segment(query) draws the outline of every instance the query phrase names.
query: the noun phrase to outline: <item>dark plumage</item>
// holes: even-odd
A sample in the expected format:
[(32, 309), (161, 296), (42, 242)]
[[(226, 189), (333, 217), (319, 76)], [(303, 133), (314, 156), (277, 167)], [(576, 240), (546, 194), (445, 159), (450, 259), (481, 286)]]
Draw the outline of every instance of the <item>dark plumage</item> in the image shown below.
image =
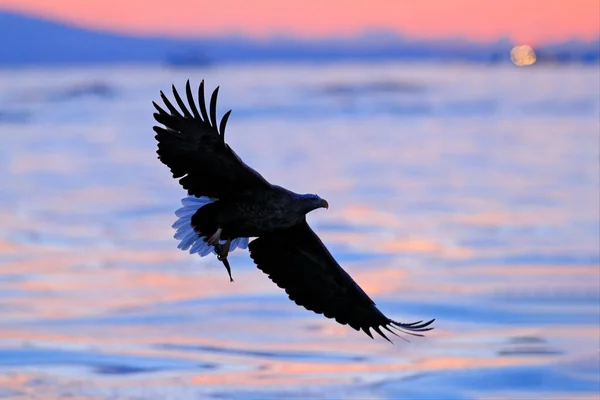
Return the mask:
[(173, 87), (173, 93), (178, 110), (161, 91), (161, 97), (168, 111), (153, 103), (158, 112), (153, 116), (162, 126), (154, 126), (158, 143), (158, 156), (191, 196), (182, 200), (183, 207), (175, 213), (180, 219), (173, 225), (177, 230), (175, 237), (181, 241), (179, 247), (192, 253), (197, 252), (203, 256), (213, 251), (229, 270), (227, 255), (230, 248), (246, 246), (250, 237), (257, 237), (249, 245), (250, 255), (260, 270), (267, 274), (272, 281), (285, 290), (291, 300), (308, 309), (364, 332), (372, 338), (370, 328), (389, 341), (382, 329), (396, 335), (392, 329), (415, 336), (432, 329), (430, 325), (434, 320), (426, 322), (402, 323), (391, 320), (381, 313), (369, 297), (340, 266), (306, 222), (306, 214), (315, 209), (328, 206), (326, 201), (313, 194), (301, 195), (269, 183), (257, 172), (245, 164), (224, 141), (225, 127), (231, 111), (225, 113), (219, 125), (216, 116), (218, 86), (211, 97), (208, 113), (204, 96), (204, 81), (200, 84), (198, 92), (199, 109), (197, 109), (188, 80), (186, 87), (187, 105)]

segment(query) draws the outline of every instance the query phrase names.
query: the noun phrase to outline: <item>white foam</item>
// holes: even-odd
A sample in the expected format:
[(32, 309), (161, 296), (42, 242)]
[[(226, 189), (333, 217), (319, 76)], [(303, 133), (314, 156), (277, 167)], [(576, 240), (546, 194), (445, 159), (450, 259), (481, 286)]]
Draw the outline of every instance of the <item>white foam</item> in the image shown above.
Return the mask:
[[(216, 199), (204, 197), (187, 196), (181, 200), (182, 206), (174, 214), (179, 218), (172, 226), (176, 231), (174, 238), (180, 241), (178, 248), (185, 251), (189, 250), (190, 254), (198, 253), (201, 258), (211, 253), (217, 254), (213, 246), (205, 242), (206, 235), (201, 237), (196, 233), (191, 224), (192, 216), (202, 207), (215, 201)], [(237, 238), (231, 241), (230, 252), (237, 248), (246, 249), (248, 245), (249, 238)], [(224, 244), (226, 240), (221, 240), (220, 243)]]

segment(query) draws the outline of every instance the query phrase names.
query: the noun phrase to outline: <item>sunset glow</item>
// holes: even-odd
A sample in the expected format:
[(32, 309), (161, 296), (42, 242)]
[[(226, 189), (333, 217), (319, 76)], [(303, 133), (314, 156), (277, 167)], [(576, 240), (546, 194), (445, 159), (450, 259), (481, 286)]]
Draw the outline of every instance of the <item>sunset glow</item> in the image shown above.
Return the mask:
[(140, 34), (164, 34), (180, 36), (226, 34), (247, 34), (258, 37), (283, 34), (307, 37), (317, 37), (331, 35), (352, 35), (368, 29), (386, 29), (409, 37), (426, 38), (441, 38), (462, 37), (477, 41), (496, 40), (507, 36), (510, 40), (534, 44), (572, 39), (596, 39), (599, 33), (600, 3), (596, 0), (557, 0), (546, 2), (514, 0), (499, 2), (485, 2), (478, 0), (425, 0), (418, 2), (392, 2), (388, 0), (352, 1), (333, 0), (326, 2), (307, 0), (300, 2), (284, 2), (272, 0), (257, 0), (250, 2), (237, 0), (209, 1), (187, 0), (156, 1), (132, 0), (125, 3), (115, 0), (57, 0), (50, 2), (46, 0), (0, 0), (0, 8), (58, 20), (82, 26)]

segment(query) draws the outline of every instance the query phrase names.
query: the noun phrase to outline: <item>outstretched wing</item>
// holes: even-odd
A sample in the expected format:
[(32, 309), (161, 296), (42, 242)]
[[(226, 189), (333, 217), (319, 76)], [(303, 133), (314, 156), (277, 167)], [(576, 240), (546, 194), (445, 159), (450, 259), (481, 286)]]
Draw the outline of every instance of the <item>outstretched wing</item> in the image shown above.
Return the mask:
[(186, 85), (186, 94), (189, 110), (173, 85), (173, 94), (179, 109), (177, 109), (161, 91), (161, 97), (169, 112), (152, 102), (158, 112), (153, 114), (156, 121), (165, 127), (153, 126), (158, 144), (158, 155), (160, 160), (170, 168), (174, 178), (182, 178), (178, 181), (187, 190), (189, 195), (223, 198), (235, 193), (241, 193), (271, 186), (261, 175), (244, 163), (224, 141), (225, 127), (231, 111), (224, 114), (219, 126), (217, 124), (216, 110), (218, 87), (213, 92), (210, 102), (210, 118), (207, 112), (204, 94), (204, 81), (201, 82), (198, 91), (199, 111), (195, 104), (189, 81)]
[(394, 328), (400, 332), (416, 336), (422, 336), (421, 332), (433, 329), (430, 325), (434, 320), (426, 322), (402, 323), (389, 319), (378, 310), (375, 304), (350, 276), (338, 264), (322, 242), (305, 221), (291, 228), (260, 237), (249, 244), (251, 256), (259, 269), (266, 273), (272, 281), (285, 290), (291, 300), (307, 309), (334, 319), (341, 324), (347, 324), (356, 330), (361, 329), (372, 338), (370, 327), (384, 338), (389, 340), (380, 327), (397, 336), (390, 328)]

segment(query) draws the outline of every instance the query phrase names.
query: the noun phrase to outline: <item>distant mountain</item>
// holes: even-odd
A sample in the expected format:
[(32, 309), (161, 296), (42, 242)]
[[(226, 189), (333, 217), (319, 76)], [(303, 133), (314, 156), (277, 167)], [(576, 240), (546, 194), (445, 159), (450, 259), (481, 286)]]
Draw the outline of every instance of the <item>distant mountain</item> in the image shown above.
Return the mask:
[[(145, 37), (90, 30), (10, 12), (0, 12), (0, 65), (7, 66), (115, 63), (144, 63), (180, 65), (206, 65), (214, 63), (289, 61), (381, 60), (392, 59), (417, 60), (455, 60), (485, 62), (508, 62), (512, 45), (507, 39), (485, 44), (469, 42), (465, 40), (409, 40), (399, 37), (395, 32), (372, 30), (353, 37), (306, 40), (288, 37), (274, 37), (264, 42), (241, 36), (213, 37), (180, 39), (161, 37)], [(568, 42), (539, 49), (542, 58), (558, 62), (599, 62), (599, 40), (591, 43), (579, 42)]]
[(101, 32), (68, 26), (49, 21), (8, 12), (0, 12), (0, 35), (3, 39), (0, 44), (0, 64), (7, 65), (97, 63), (136, 62), (144, 63), (149, 62), (161, 62), (170, 51), (189, 49), (193, 50), (194, 42), (189, 40), (177, 40), (161, 38), (148, 38), (128, 36)]

